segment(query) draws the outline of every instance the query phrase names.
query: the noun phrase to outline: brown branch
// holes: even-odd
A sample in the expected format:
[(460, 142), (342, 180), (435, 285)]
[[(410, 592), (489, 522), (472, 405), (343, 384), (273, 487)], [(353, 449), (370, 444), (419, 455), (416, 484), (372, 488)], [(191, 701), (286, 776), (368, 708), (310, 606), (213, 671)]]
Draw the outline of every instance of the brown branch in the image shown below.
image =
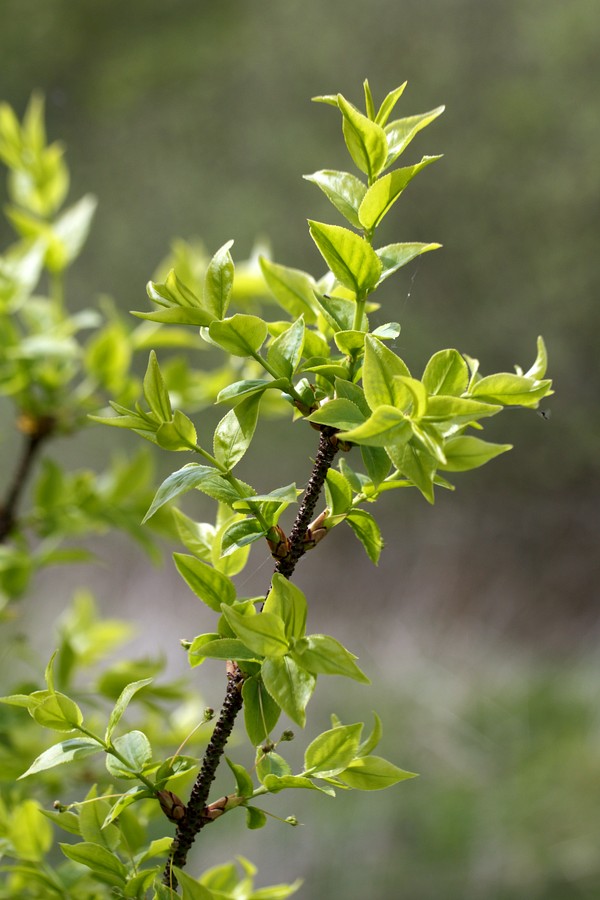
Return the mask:
[[(228, 684), (225, 699), (219, 717), (208, 745), (183, 818), (178, 822), (176, 834), (171, 845), (170, 854), (163, 875), (163, 884), (176, 890), (177, 881), (172, 871), (173, 866), (183, 868), (187, 861), (187, 855), (197, 835), (214, 818), (207, 814), (208, 795), (228, 739), (233, 729), (236, 717), (243, 705), (241, 690), (244, 677), (236, 664), (229, 662), (227, 673)], [(339, 448), (334, 429), (322, 426), (318, 450), (302, 503), (292, 527), (288, 541), (288, 551), (284, 559), (278, 560), (275, 571), (290, 579), (297, 563), (307, 548), (306, 535), (328, 471)]]
[(54, 421), (49, 419), (32, 420), (22, 416), (19, 422), (19, 429), (24, 432), (24, 440), (20, 458), (13, 476), (8, 488), (5, 500), (0, 506), (0, 544), (6, 540), (15, 527), (17, 520), (17, 509), (37, 454), (43, 442), (50, 434), (54, 425)]

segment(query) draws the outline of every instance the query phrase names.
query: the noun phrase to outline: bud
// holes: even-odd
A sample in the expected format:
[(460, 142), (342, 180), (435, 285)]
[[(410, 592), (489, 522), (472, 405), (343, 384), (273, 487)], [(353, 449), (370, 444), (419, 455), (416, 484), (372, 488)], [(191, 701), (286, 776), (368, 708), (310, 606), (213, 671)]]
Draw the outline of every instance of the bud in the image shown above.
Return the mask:
[(299, 825), (300, 824), (298, 819), (294, 816), (287, 816), (285, 820), (286, 823), (291, 825), (295, 827)]
[(166, 817), (171, 821), (177, 823), (181, 821), (186, 816), (186, 808), (183, 802), (177, 795), (170, 791), (166, 790), (157, 791), (157, 796), (162, 810)]
[(192, 642), (186, 639), (180, 639), (180, 643), (182, 647), (186, 651), (190, 649), (192, 645)]
[(291, 730), (285, 730), (281, 735), (279, 740), (281, 741), (279, 742), (288, 742), (293, 740), (295, 735), (294, 734)]

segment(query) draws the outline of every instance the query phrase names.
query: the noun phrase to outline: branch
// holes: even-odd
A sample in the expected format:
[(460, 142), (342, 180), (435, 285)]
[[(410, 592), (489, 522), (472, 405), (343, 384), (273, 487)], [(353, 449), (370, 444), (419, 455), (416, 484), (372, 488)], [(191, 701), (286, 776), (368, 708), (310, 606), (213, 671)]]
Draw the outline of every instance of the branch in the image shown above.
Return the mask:
[[(233, 729), (236, 717), (243, 705), (241, 690), (244, 677), (237, 665), (229, 661), (227, 671), (228, 684), (224, 702), (219, 717), (208, 745), (184, 815), (178, 823), (176, 833), (171, 846), (170, 855), (163, 874), (163, 884), (176, 890), (177, 881), (172, 871), (173, 866), (183, 868), (187, 861), (187, 855), (196, 837), (205, 825), (213, 820), (207, 813), (208, 795), (228, 739)], [(318, 450), (304, 496), (289, 536), (287, 553), (284, 559), (278, 560), (275, 571), (290, 579), (297, 563), (307, 549), (306, 535), (328, 471), (339, 448), (335, 429), (322, 426)]]
[(18, 464), (8, 488), (5, 500), (0, 506), (0, 544), (6, 540), (15, 527), (17, 519), (17, 508), (28, 479), (33, 463), (42, 443), (50, 434), (54, 426), (54, 421), (50, 419), (31, 420), (23, 415), (19, 421), (19, 429), (24, 432), (25, 439)]

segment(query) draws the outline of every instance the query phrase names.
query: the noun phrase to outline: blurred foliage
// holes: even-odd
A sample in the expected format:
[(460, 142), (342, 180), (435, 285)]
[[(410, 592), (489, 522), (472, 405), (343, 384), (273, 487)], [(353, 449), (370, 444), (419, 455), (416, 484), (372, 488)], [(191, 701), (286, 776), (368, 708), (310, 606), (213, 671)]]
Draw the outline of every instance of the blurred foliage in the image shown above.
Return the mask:
[[(90, 185), (103, 198), (95, 233), (96, 252), (87, 256), (73, 282), (82, 302), (89, 297), (89, 285), (103, 284), (125, 308), (136, 308), (151, 261), (160, 257), (174, 232), (186, 236), (201, 233), (208, 246), (218, 246), (231, 235), (244, 255), (259, 232), (276, 235), (275, 258), (288, 264), (318, 271), (318, 259), (290, 207), (320, 219), (319, 201), (294, 173), (312, 171), (329, 155), (332, 169), (339, 163), (337, 129), (325, 114), (313, 116), (306, 98), (333, 83), (354, 98), (358, 72), (369, 69), (374, 90), (408, 77), (414, 110), (431, 107), (442, 94), (451, 113), (439, 126), (434, 149), (446, 155), (415, 202), (409, 195), (402, 224), (417, 238), (426, 233), (446, 247), (424, 268), (417, 264), (390, 294), (404, 328), (399, 350), (411, 366), (421, 364), (441, 340), (480, 348), (492, 366), (508, 368), (517, 360), (503, 358), (500, 349), (507, 339), (524, 358), (538, 327), (546, 334), (561, 391), (552, 404), (552, 423), (527, 426), (516, 417), (514, 442), (538, 447), (537, 458), (513, 486), (522, 490), (553, 482), (554, 488), (588, 486), (597, 476), (598, 419), (587, 414), (597, 393), (596, 354), (598, 272), (592, 262), (597, 241), (595, 148), (600, 140), (596, 95), (600, 22), (587, 0), (541, 2), (457, 0), (378, 0), (368, 7), (353, 0), (262, 2), (259, 9), (235, 0), (208, 7), (189, 0), (131, 2), (125, 11), (119, 2), (51, 0), (41, 8), (34, 0), (5, 0), (0, 49), (11, 80), (6, 98), (22, 109), (33, 85), (46, 92), (53, 130), (79, 149), (74, 185)], [(273, 118), (283, 96), (299, 114)], [(534, 321), (529, 335), (521, 322)]]

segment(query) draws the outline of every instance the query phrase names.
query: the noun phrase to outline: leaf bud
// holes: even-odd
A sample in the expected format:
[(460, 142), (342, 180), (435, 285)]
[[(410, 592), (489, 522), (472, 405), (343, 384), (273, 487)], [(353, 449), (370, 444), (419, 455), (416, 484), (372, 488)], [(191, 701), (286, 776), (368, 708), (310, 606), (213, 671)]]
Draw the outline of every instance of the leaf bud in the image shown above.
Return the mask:
[(280, 737), (280, 742), (288, 742), (293, 740), (295, 736), (293, 731), (289, 730), (284, 730), (286, 731), (283, 731)]
[(287, 816), (285, 820), (286, 823), (291, 825), (295, 827), (299, 825), (300, 824), (298, 819), (294, 816)]

